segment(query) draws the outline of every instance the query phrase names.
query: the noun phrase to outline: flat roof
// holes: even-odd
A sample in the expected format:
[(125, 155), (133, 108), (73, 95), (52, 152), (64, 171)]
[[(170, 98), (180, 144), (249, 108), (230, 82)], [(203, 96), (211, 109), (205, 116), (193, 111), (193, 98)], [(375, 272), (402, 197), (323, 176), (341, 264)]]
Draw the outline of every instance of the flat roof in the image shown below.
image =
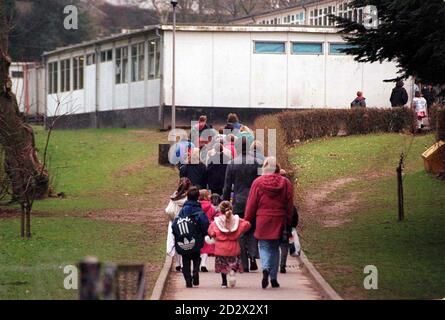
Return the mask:
[[(178, 32), (247, 32), (274, 32), (281, 33), (285, 32), (308, 33), (324, 33), (333, 34), (337, 33), (339, 29), (326, 26), (315, 26), (293, 25), (241, 25), (219, 24), (204, 24), (200, 25), (192, 24), (178, 24), (176, 28)], [(158, 25), (148, 26), (142, 29), (132, 30), (124, 33), (112, 35), (63, 47), (59, 47), (54, 50), (43, 53), (43, 57), (61, 53), (66, 51), (88, 47), (94, 45), (105, 43), (143, 34), (147, 32), (156, 30), (171, 31), (173, 30), (173, 24), (166, 24), (164, 25)]]

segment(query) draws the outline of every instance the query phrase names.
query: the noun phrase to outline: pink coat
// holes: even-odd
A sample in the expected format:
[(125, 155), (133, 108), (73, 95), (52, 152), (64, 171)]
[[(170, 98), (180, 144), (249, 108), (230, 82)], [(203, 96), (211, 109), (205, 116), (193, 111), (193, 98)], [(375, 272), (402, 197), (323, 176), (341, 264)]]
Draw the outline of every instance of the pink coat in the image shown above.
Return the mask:
[(215, 256), (229, 257), (240, 256), (240, 250), (239, 239), (241, 235), (250, 229), (251, 225), (249, 222), (240, 218), (237, 215), (233, 216), (231, 225), (226, 227), (226, 217), (223, 215), (217, 217), (214, 222), (210, 225), (208, 233), (210, 237), (216, 239), (215, 250)]
[[(209, 224), (213, 222), (217, 214), (216, 210), (215, 210), (210, 201), (204, 200), (205, 201), (200, 201), (202, 209), (206, 214), (207, 217), (209, 221)], [(214, 255), (215, 246), (207, 243), (205, 242), (203, 247), (200, 252), (202, 254)]]

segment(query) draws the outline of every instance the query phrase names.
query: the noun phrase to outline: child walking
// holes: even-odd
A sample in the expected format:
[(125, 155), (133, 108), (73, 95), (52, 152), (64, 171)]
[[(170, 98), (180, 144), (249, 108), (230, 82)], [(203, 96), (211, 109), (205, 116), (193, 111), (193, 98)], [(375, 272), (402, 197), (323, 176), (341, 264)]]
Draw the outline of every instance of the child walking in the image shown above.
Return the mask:
[(249, 222), (242, 219), (237, 215), (233, 214), (232, 203), (225, 201), (220, 204), (220, 216), (216, 217), (214, 222), (210, 225), (208, 233), (210, 237), (214, 238), (216, 242), (215, 245), (215, 272), (221, 274), (222, 282), (221, 288), (227, 288), (229, 285), (232, 289), (236, 284), (235, 272), (243, 272), (242, 261), (241, 263), (239, 239), (243, 233), (249, 230), (251, 226)]
[(200, 203), (198, 202), (199, 198), (199, 189), (195, 187), (191, 187), (187, 193), (187, 200), (184, 205), (178, 216), (174, 221), (172, 225), (172, 230), (175, 240), (175, 246), (176, 252), (182, 256), (183, 267), (182, 269), (187, 288), (191, 288), (199, 286), (199, 269), (201, 261), (200, 254), (209, 225), (207, 217), (203, 211)]
[[(213, 222), (216, 216), (216, 211), (212, 204), (211, 200), (211, 196), (209, 191), (205, 189), (200, 190), (200, 194), (199, 201), (201, 204), (201, 206), (209, 221), (209, 224)], [(215, 245), (211, 244), (205, 242), (203, 247), (201, 250), (201, 272), (208, 273), (207, 264), (207, 260), (209, 255), (214, 255)]]

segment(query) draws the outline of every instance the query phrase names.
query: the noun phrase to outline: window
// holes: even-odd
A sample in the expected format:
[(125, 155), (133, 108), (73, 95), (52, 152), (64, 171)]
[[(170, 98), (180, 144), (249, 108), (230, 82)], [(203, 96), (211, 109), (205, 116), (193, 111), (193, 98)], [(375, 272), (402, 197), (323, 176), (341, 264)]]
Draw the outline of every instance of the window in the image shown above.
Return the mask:
[(24, 78), (24, 72), (22, 71), (12, 71), (11, 73), (11, 77), (14, 78)]
[(87, 57), (86, 62), (87, 60), (87, 66), (92, 65), (96, 63), (96, 57), (94, 53), (92, 54), (88, 54)]
[(128, 73), (128, 47), (124, 47), (120, 48), (116, 48), (116, 63), (115, 67), (116, 79), (115, 78), (116, 84), (127, 83), (128, 81), (127, 75)]
[(71, 66), (70, 59), (66, 59), (61, 61), (61, 92), (66, 92), (70, 91), (70, 70)]
[(354, 47), (353, 46), (345, 43), (331, 43), (329, 53), (331, 54), (342, 55), (346, 55), (346, 53), (342, 52), (342, 50), (350, 48)]
[(149, 40), (148, 45), (148, 75), (149, 79), (153, 79), (161, 77), (160, 76), (160, 68), (161, 50), (160, 41), (158, 40)]
[(315, 54), (319, 55), (323, 54), (323, 43), (319, 43), (299, 42), (296, 42), (292, 43), (292, 53), (295, 54)]
[(259, 41), (261, 42), (255, 42), (255, 53), (260, 53), (279, 54), (284, 54), (286, 51), (286, 46), (285, 42), (265, 42)]
[(78, 57), (73, 58), (73, 89), (76, 90), (82, 90), (84, 87), (84, 56), (80, 56)]
[(138, 81), (143, 81), (144, 79), (144, 70), (145, 54), (145, 50), (144, 43), (140, 43), (132, 46), (132, 80), (133, 82)]
[(110, 49), (111, 50), (102, 51), (101, 54), (101, 62), (107, 62), (112, 61), (113, 57), (112, 50)]
[(58, 62), (53, 62), (48, 64), (48, 92), (49, 94), (53, 94), (57, 93), (58, 89)]

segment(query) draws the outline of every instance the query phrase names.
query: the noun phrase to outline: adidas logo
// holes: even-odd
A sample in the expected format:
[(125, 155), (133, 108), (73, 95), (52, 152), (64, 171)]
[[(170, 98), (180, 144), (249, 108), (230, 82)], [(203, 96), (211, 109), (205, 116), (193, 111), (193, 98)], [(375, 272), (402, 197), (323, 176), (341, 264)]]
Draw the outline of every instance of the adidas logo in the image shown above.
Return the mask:
[(186, 237), (184, 240), (184, 242), (178, 242), (179, 247), (185, 251), (187, 251), (191, 250), (195, 247), (196, 241), (196, 240), (192, 238), (193, 239), (189, 241)]

